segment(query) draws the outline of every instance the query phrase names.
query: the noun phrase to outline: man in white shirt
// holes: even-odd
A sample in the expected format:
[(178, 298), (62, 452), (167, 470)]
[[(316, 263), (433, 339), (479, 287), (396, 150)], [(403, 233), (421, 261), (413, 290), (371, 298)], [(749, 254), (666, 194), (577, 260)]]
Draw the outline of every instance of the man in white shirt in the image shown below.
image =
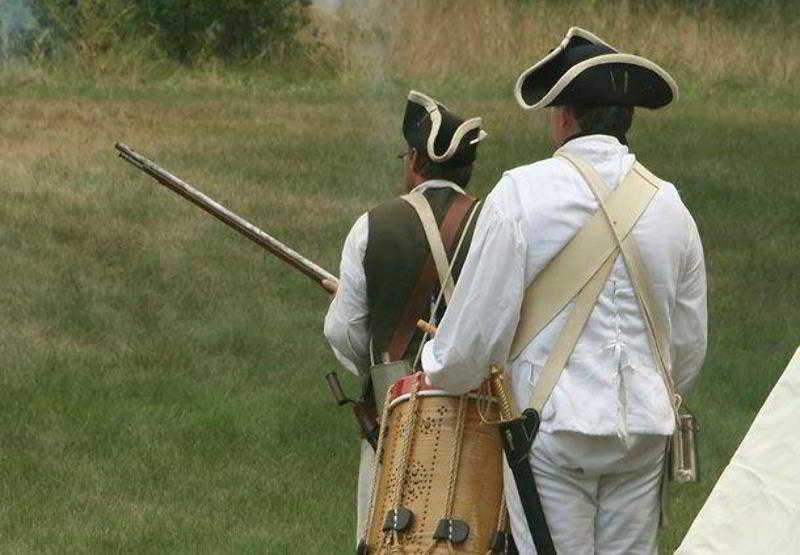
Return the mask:
[[(365, 397), (375, 401), (370, 377), (381, 364), (408, 360), (408, 372), (418, 364), (422, 335), (416, 327), (418, 319), (434, 320), (443, 313), (445, 303), (435, 303), (441, 286), (421, 218), (402, 196), (385, 202), (359, 217), (348, 234), (343, 248), (338, 287), (325, 319), (324, 332), (338, 360), (365, 382)], [(485, 137), (480, 118), (464, 120), (433, 99), (419, 92), (410, 91), (402, 127), (407, 149), (403, 155), (406, 193), (423, 195), (440, 232), (453, 279), (457, 279), (468, 248), (478, 203), (462, 190), (469, 182), (479, 142)], [(363, 537), (373, 466), (373, 449), (363, 440), (358, 485), (358, 538)], [(445, 289), (453, 289), (450, 282)]]
[[(551, 130), (558, 156), (506, 171), (485, 202), (458, 286), (434, 340), (424, 346), (422, 361), (430, 383), (459, 394), (475, 388), (486, 378), (490, 364), (506, 367), (517, 408), (524, 410), (576, 302), (568, 303), (512, 360), (511, 351), (526, 289), (600, 207), (582, 175), (561, 154), (580, 157), (592, 167), (613, 192), (635, 165), (625, 136), (631, 124), (634, 106), (656, 109), (671, 102), (677, 92), (673, 79), (661, 68), (647, 59), (621, 53), (589, 32), (572, 27), (558, 47), (520, 76), (514, 93), (524, 109), (551, 108)], [(625, 260), (620, 255), (615, 261), (573, 349), (541, 413), (541, 428), (529, 458), (555, 546), (561, 554), (655, 554), (665, 447), (675, 423), (674, 403), (648, 340), (648, 331)], [(672, 184), (657, 179), (657, 191), (629, 234), (637, 245), (657, 310), (664, 317), (673, 383), (678, 394), (684, 395), (695, 381), (705, 355), (707, 330), (706, 283), (703, 253), (697, 227)], [(506, 490), (514, 537), (521, 553), (534, 553), (533, 543), (511, 476), (506, 472)]]

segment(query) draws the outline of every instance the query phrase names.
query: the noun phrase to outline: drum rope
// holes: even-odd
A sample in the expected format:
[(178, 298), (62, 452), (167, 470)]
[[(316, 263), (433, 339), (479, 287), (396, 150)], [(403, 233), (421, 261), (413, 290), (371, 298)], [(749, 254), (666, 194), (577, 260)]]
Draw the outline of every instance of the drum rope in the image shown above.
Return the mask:
[[(492, 396), (491, 383), (487, 380), (481, 384), (478, 400), (476, 407), (479, 416), (482, 423), (486, 425), (495, 426), (502, 422), (502, 418), (498, 417), (496, 421), (489, 420), (489, 414), (491, 410), (491, 404), (497, 400)], [(508, 528), (508, 514), (505, 494), (503, 490), (501, 493), (497, 523), (497, 532), (511, 532)], [(487, 555), (491, 555), (492, 551), (487, 551)]]
[(368, 542), (369, 532), (373, 527), (375, 507), (377, 495), (377, 487), (380, 477), (378, 471), (381, 466), (380, 462), (383, 454), (384, 445), (387, 432), (388, 421), (387, 419), (390, 407), (391, 388), (388, 389), (385, 399), (380, 424), (380, 431), (372, 466), (372, 482), (370, 488), (370, 500), (368, 508), (368, 517), (364, 533), (364, 540)]
[[(501, 495), (499, 506), (499, 510), (497, 524), (497, 532), (503, 532), (510, 533), (510, 530), (507, 529), (508, 523), (508, 515), (505, 495), (504, 491)], [(486, 555), (493, 555), (493, 552), (491, 547), (486, 551)]]
[(455, 496), (455, 488), (457, 480), (463, 441), (466, 416), (467, 395), (462, 395), (459, 400), (458, 414), (457, 418), (454, 450), (451, 457), (450, 466), (448, 492), (446, 508), (446, 517), (451, 518), (452, 514)]
[[(411, 444), (414, 428), (416, 424), (417, 410), (417, 394), (420, 382), (424, 377), (422, 373), (418, 373), (413, 381), (410, 393), (408, 413), (403, 431), (400, 462), (398, 470), (398, 483), (393, 496), (391, 507), (395, 510), (399, 509), (402, 499)], [(384, 540), (384, 545), (389, 547), (394, 546), (400, 547), (400, 538), (397, 530), (391, 530), (391, 532)], [(391, 552), (396, 550), (391, 549)]]
[[(459, 402), (457, 415), (453, 449), (450, 460), (448, 490), (444, 518), (452, 518), (454, 505), (456, 484), (457, 480), (461, 454), (463, 447), (464, 430), (465, 426), (466, 418), (468, 395), (464, 394), (459, 398)], [(428, 554), (433, 553), (439, 540), (435, 537), (426, 552)], [(449, 541), (448, 546), (448, 552), (454, 552), (453, 544)]]
[(491, 404), (496, 401), (492, 395), (491, 384), (488, 380), (482, 383), (479, 390), (476, 405), (476, 409), (479, 417), (482, 423), (491, 426), (499, 424), (500, 420), (499, 419), (495, 421), (489, 420), (488, 415), (491, 410)]
[(501, 496), (500, 515), (499, 513), (498, 523), (497, 527), (498, 531), (509, 532), (508, 525), (508, 511), (504, 492)]

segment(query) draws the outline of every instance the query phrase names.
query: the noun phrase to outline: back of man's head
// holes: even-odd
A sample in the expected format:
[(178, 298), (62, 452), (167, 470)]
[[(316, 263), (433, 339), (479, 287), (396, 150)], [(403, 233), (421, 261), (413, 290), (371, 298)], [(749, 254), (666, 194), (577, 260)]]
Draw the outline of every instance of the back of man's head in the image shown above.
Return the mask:
[(425, 153), (417, 151), (413, 170), (417, 174), (424, 180), (445, 180), (456, 184), (462, 188), (466, 188), (471, 178), (474, 160), (468, 163), (459, 165), (444, 163), (438, 163), (431, 160)]
[(601, 134), (614, 136), (620, 138), (625, 137), (632, 125), (634, 109), (632, 106), (614, 105), (590, 106), (570, 106), (574, 113), (577, 126), (580, 133), (584, 135), (593, 134)]

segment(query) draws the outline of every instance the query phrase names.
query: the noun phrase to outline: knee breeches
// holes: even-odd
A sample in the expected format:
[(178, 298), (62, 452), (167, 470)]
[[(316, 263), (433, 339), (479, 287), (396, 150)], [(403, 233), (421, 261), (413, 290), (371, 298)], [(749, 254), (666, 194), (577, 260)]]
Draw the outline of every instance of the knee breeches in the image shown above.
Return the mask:
[[(545, 514), (558, 553), (572, 555), (657, 554), (656, 536), (660, 511), (660, 493), (666, 437), (651, 435), (630, 435), (626, 444), (614, 436), (591, 436), (569, 432), (539, 433), (535, 441), (531, 462)], [(521, 553), (532, 555), (535, 551), (515, 488), (509, 487), (514, 481), (506, 467), (506, 489), (514, 536)]]

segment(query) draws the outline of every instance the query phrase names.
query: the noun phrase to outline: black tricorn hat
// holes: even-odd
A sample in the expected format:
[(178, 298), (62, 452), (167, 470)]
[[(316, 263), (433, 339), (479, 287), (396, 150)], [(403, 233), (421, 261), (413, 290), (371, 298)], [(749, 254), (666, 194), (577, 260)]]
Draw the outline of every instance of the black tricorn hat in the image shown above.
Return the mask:
[(412, 90), (408, 95), (402, 130), (406, 141), (419, 152), (425, 153), (431, 161), (451, 166), (461, 166), (471, 164), (475, 158), (477, 146), (487, 135), (481, 128), (482, 119), (478, 117), (465, 120), (449, 110), (442, 104), (422, 93)]
[(515, 88), (516, 99), (523, 109), (534, 110), (550, 106), (571, 105), (611, 105), (638, 106), (654, 109), (665, 106), (677, 98), (677, 86), (673, 78), (662, 68), (650, 60), (631, 54), (622, 53), (593, 34), (579, 27), (571, 27), (559, 45), (540, 61), (523, 72), (518, 79)]

